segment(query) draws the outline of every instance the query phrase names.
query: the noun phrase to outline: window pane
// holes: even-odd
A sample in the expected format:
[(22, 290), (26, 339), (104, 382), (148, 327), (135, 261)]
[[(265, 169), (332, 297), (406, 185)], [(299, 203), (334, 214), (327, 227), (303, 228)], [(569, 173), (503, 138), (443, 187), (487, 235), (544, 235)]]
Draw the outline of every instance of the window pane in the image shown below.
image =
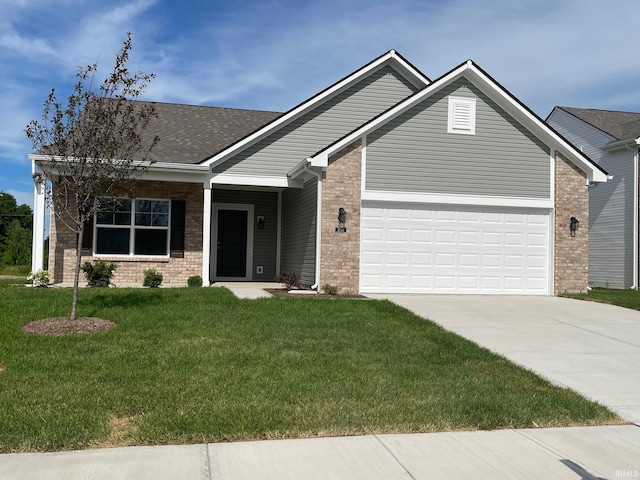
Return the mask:
[(168, 226), (168, 214), (153, 214), (152, 221), (152, 225), (155, 226)]
[(138, 255), (167, 255), (167, 230), (145, 229), (135, 229), (135, 246), (134, 253)]
[(164, 214), (168, 214), (169, 212), (169, 201), (159, 200), (161, 201), (153, 201), (152, 209), (153, 213)]
[(130, 228), (96, 228), (96, 253), (103, 254), (119, 254), (128, 255), (129, 253)]
[(145, 213), (150, 213), (151, 211), (151, 203), (153, 203), (149, 200), (136, 200), (136, 213), (140, 212)]
[(115, 225), (130, 225), (131, 223), (131, 214), (132, 213), (129, 212), (125, 213), (115, 213)]
[(97, 224), (108, 224), (110, 225), (114, 223), (114, 218), (113, 213), (109, 212), (101, 211), (97, 213)]
[(114, 211), (119, 212), (130, 212), (131, 210), (131, 200), (129, 199), (117, 198), (119, 199), (115, 199), (115, 204)]
[(139, 226), (150, 226), (151, 224), (151, 214), (149, 213), (136, 213), (135, 224)]

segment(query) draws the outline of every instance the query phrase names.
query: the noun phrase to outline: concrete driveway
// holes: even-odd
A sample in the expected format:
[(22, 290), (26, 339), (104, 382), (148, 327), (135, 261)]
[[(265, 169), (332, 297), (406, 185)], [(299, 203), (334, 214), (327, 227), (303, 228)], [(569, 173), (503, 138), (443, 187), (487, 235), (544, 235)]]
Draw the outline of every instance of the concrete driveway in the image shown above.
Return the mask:
[(386, 298), (395, 303), (437, 323), (443, 327), (494, 351), (558, 384), (569, 387), (594, 400), (606, 405), (630, 422), (640, 425), (640, 312), (615, 306), (557, 297), (425, 295), (398, 295), (372, 295), (371, 298)]

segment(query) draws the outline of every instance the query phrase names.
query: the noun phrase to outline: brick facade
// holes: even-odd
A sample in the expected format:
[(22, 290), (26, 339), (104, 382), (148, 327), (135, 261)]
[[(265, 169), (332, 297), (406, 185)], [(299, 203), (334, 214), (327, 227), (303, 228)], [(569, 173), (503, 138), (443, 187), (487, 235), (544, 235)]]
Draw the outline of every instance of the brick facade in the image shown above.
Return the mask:
[[(185, 284), (190, 276), (202, 275), (202, 260), (203, 188), (201, 184), (187, 183), (175, 183), (152, 181), (138, 181), (132, 196), (138, 198), (151, 198), (186, 201), (185, 249), (183, 258), (172, 258), (147, 260), (142, 257), (100, 256), (100, 259), (118, 264), (113, 280), (114, 284), (134, 283), (142, 285), (145, 269), (154, 268), (164, 275), (163, 284)], [(76, 235), (56, 217), (52, 215), (51, 223), (49, 269), (53, 283), (72, 282), (75, 263), (75, 254)], [(94, 260), (98, 257), (82, 256), (82, 262)], [(84, 280), (81, 273), (80, 281)]]
[[(327, 284), (337, 286), (340, 294), (355, 294), (359, 293), (360, 229), (361, 195), (361, 166), (362, 148), (361, 141), (357, 142), (345, 148), (330, 158), (322, 183), (322, 215), (321, 226), (322, 230), (321, 245), (321, 267), (320, 287)], [(341, 206), (347, 211), (346, 232), (342, 233), (335, 232), (338, 225), (338, 211)]]
[[(585, 292), (588, 286), (588, 239), (589, 209), (588, 188), (585, 174), (570, 163), (560, 154), (556, 152), (555, 165), (555, 227), (554, 250), (554, 294)], [(569, 227), (572, 216), (577, 218), (580, 223), (575, 235), (571, 236)]]

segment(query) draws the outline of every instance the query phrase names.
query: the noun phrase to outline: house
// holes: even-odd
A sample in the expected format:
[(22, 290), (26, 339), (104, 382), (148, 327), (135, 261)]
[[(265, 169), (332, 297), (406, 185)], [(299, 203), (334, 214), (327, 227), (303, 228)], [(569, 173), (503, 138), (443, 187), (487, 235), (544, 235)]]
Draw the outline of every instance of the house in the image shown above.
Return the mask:
[[(550, 295), (587, 289), (588, 185), (607, 181), (607, 173), (547, 125), (471, 60), (432, 81), (392, 49), (284, 114), (158, 103), (159, 116), (149, 128), (162, 137), (152, 165), (138, 182), (133, 198), (115, 198), (87, 230), (82, 261), (102, 258), (119, 263), (115, 281), (141, 283), (143, 270), (154, 267), (164, 274), (165, 283), (183, 283), (192, 275), (202, 275), (205, 286), (220, 281), (271, 281), (282, 271), (298, 272), (305, 284), (317, 290), (329, 283), (345, 293), (441, 293)], [(71, 280), (75, 238), (59, 221), (51, 219), (50, 268), (55, 283)], [(43, 225), (43, 196), (36, 184), (36, 226)], [(46, 158), (31, 154), (34, 172), (46, 167)], [(577, 232), (569, 229), (572, 216), (582, 223)], [(35, 248), (34, 265), (39, 265), (41, 248)], [(41, 243), (42, 228), (33, 241)]]
[(608, 183), (595, 185), (589, 191), (589, 282), (595, 286), (625, 289), (638, 287), (638, 187), (638, 151), (640, 143), (640, 113), (564, 107), (554, 107), (547, 120), (550, 125), (614, 177)]

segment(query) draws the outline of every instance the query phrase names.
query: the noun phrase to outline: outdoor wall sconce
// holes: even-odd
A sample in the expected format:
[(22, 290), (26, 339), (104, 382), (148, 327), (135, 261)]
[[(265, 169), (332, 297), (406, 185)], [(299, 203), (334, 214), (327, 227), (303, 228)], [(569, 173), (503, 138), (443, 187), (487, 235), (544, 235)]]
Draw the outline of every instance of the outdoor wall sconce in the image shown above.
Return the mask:
[(570, 219), (570, 233), (572, 237), (575, 237), (576, 231), (577, 230), (579, 226), (579, 222), (577, 218), (572, 216)]
[(257, 225), (258, 229), (264, 229), (264, 225), (265, 221), (264, 216), (257, 216)]
[(338, 228), (337, 226), (335, 231), (341, 233), (347, 232), (346, 231), (346, 226), (345, 226), (347, 214), (345, 209), (342, 207), (340, 207), (338, 213), (338, 218), (339, 224)]

